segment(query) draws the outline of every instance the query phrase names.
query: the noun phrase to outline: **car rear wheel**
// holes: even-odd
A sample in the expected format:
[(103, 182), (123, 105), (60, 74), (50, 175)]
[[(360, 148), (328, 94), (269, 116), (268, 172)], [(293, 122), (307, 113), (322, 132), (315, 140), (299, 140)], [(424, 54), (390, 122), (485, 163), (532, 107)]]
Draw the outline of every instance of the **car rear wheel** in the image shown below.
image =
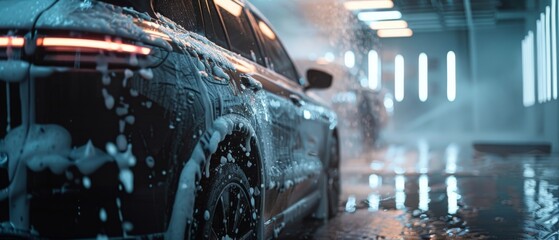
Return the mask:
[(247, 178), (243, 171), (235, 164), (229, 163), (219, 165), (213, 172), (213, 176), (203, 188), (199, 197), (200, 202), (197, 215), (198, 224), (197, 239), (256, 239), (257, 213), (255, 210), (255, 200), (249, 193), (249, 186)]

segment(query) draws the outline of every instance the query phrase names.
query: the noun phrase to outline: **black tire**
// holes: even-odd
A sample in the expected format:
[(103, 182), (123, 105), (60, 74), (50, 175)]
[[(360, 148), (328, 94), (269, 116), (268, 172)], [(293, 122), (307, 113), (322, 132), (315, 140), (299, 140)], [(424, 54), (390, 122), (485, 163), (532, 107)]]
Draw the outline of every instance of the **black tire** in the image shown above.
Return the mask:
[(216, 169), (211, 171), (210, 179), (203, 185), (202, 190), (198, 192), (196, 218), (197, 222), (196, 231), (194, 235), (198, 239), (256, 239), (256, 230), (258, 214), (255, 210), (255, 200), (249, 193), (249, 183), (246, 176), (239, 166), (233, 163), (220, 164)]
[(340, 171), (339, 169), (340, 159), (338, 141), (336, 137), (333, 137), (331, 142), (330, 149), (330, 158), (327, 170), (327, 185), (328, 207), (328, 218), (334, 218), (337, 214), (340, 201), (340, 193), (341, 189), (340, 178)]

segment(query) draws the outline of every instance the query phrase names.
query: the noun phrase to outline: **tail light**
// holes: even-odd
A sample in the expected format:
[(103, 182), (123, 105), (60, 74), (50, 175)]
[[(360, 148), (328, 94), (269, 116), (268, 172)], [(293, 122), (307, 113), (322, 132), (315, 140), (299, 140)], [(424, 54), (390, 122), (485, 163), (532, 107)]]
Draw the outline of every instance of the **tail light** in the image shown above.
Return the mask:
[(89, 50), (102, 50), (123, 53), (127, 53), (143, 55), (148, 55), (151, 50), (150, 48), (116, 42), (110, 41), (93, 40), (89, 39), (67, 38), (47, 37), (37, 39), (37, 46), (42, 46), (46, 48), (50, 48), (55, 50), (66, 51), (74, 51), (82, 49)]
[(11, 59), (15, 59), (20, 58), (23, 47), (25, 43), (25, 41), (23, 37), (8, 36), (0, 36), (0, 60)]
[(137, 68), (149, 65), (148, 57), (153, 49), (148, 47), (133, 44), (107, 38), (105, 40), (81, 38), (61, 37), (41, 37), (36, 40), (37, 50), (36, 63), (40, 65), (55, 66), (63, 66), (84, 69), (93, 69), (98, 68), (100, 64), (107, 65), (107, 67), (112, 69), (125, 68)]
[(18, 47), (20, 48), (24, 46), (24, 38), (20, 37), (3, 36), (5, 37), (0, 37), (0, 46), (1, 48), (12, 47)]

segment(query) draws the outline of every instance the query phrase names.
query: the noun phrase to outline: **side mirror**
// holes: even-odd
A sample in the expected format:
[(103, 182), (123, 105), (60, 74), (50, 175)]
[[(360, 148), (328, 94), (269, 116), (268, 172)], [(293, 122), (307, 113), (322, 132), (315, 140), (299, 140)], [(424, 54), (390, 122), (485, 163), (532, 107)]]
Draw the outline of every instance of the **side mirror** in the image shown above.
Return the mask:
[(315, 69), (308, 69), (306, 73), (306, 79), (307, 77), (308, 84), (305, 89), (305, 90), (312, 89), (324, 89), (328, 88), (332, 85), (333, 77), (332, 75), (323, 71)]

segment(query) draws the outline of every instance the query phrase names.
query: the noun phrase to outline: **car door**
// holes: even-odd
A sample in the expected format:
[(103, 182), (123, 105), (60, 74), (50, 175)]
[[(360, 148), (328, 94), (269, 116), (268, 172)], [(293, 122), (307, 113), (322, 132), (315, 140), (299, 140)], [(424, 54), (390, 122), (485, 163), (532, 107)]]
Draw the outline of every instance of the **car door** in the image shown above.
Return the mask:
[(322, 164), (320, 160), (323, 156), (318, 155), (323, 152), (323, 150), (328, 128), (327, 119), (323, 117), (324, 113), (324, 108), (316, 104), (314, 100), (310, 98), (305, 94), (303, 85), (304, 79), (300, 78), (287, 52), (278, 38), (276, 34), (267, 23), (256, 14), (253, 14), (255, 28), (260, 38), (265, 57), (264, 58), (267, 67), (277, 73), (275, 78), (284, 88), (280, 90), (284, 97), (290, 100), (293, 110), (293, 116), (295, 124), (292, 130), (293, 145), (291, 146), (292, 154), (286, 164), (285, 176), (287, 185), (291, 185), (288, 198), (288, 205), (291, 206), (317, 192), (316, 181), (322, 168)]
[[(290, 169), (290, 163), (293, 158), (295, 149), (298, 145), (296, 135), (296, 127), (298, 123), (297, 110), (290, 97), (290, 90), (292, 83), (281, 80), (281, 76), (269, 70), (264, 67), (264, 60), (247, 12), (242, 7), (242, 3), (235, 1), (218, 1), (208, 0), (204, 11), (210, 12), (205, 19), (206, 25), (206, 36), (214, 42), (240, 55), (240, 57), (228, 57), (238, 71), (232, 74), (240, 84), (239, 89), (241, 93), (239, 97), (244, 98), (254, 115), (253, 124), (259, 138), (266, 179), (264, 181), (266, 199), (263, 210), (263, 217), (265, 221), (281, 213), (286, 209), (293, 183), (286, 176), (285, 172)], [(222, 31), (226, 32), (226, 40), (219, 39)], [(207, 27), (208, 23), (212, 24), (211, 28)], [(219, 18), (215, 19), (216, 14)]]

